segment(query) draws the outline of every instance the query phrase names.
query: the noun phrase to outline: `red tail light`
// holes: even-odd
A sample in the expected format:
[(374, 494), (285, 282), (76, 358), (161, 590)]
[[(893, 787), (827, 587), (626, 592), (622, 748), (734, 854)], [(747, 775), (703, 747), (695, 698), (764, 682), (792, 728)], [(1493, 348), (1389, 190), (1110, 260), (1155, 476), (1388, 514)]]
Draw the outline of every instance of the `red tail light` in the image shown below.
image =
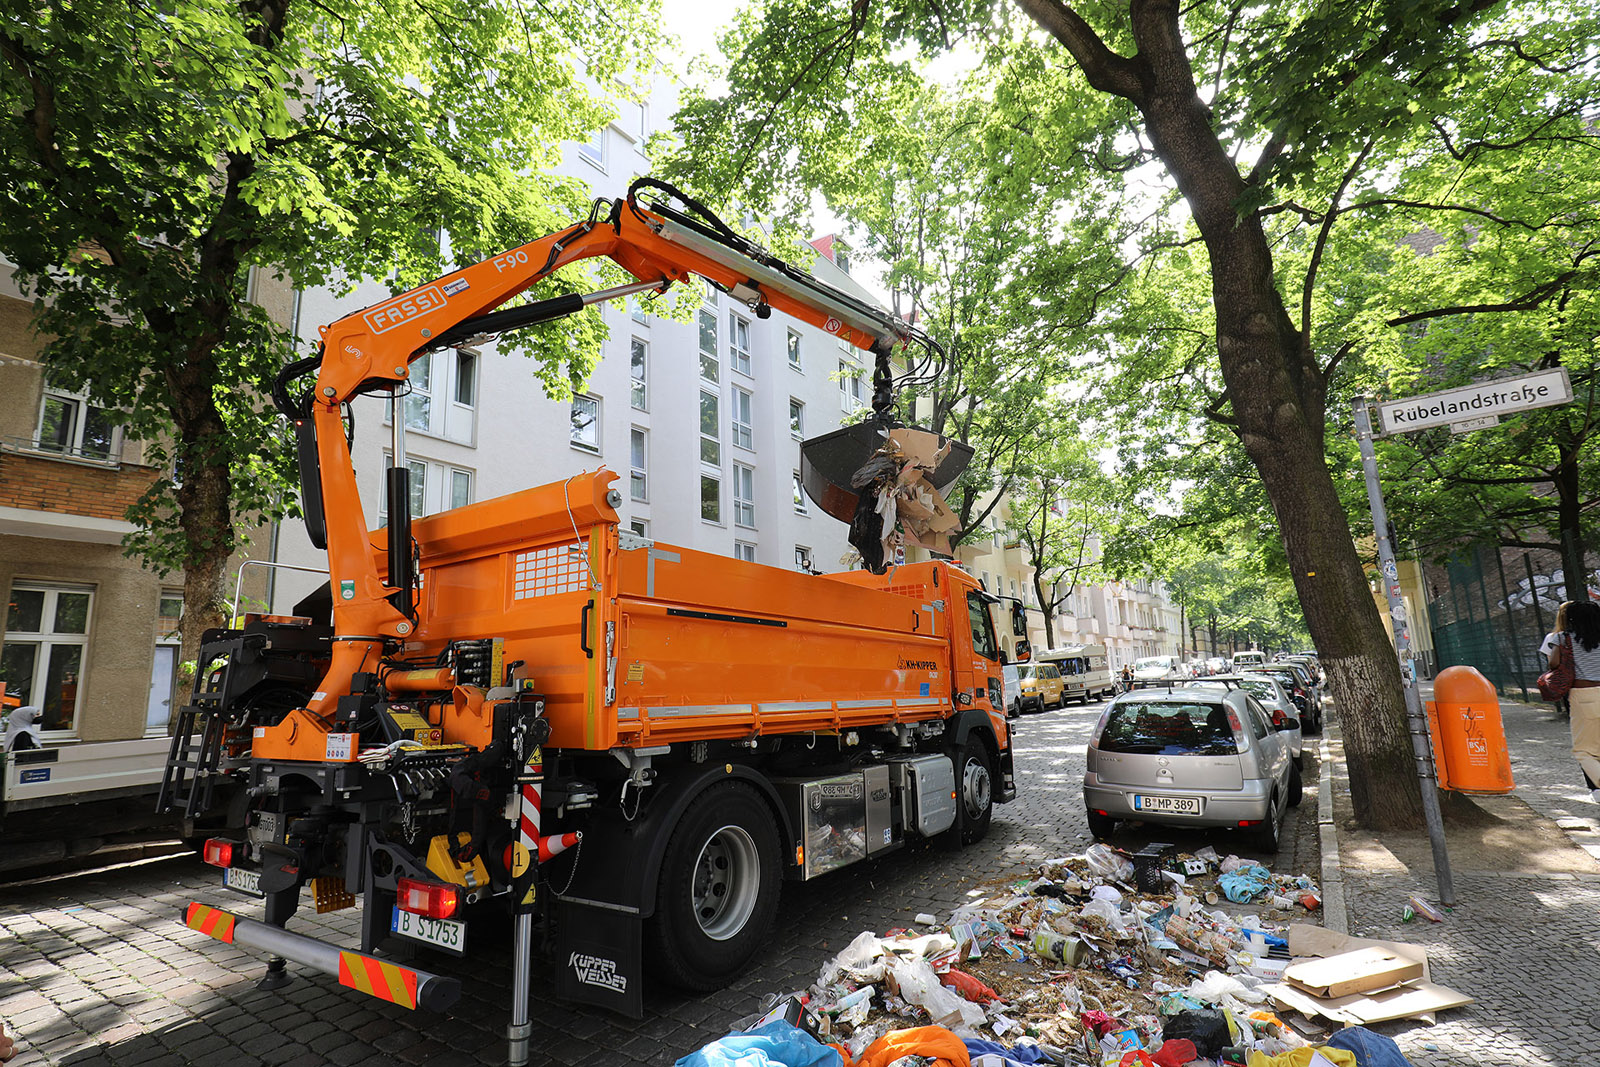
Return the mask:
[(410, 879), (401, 877), (397, 885), (397, 905), (402, 910), (434, 919), (450, 918), (457, 912), (459, 905), (458, 886)]
[(1285, 717), (1281, 710), (1273, 710), (1271, 720), (1273, 727), (1282, 726), (1285, 721)]
[(233, 843), (220, 839), (208, 839), (205, 843), (203, 849), (203, 860), (208, 864), (223, 868), (232, 867)]

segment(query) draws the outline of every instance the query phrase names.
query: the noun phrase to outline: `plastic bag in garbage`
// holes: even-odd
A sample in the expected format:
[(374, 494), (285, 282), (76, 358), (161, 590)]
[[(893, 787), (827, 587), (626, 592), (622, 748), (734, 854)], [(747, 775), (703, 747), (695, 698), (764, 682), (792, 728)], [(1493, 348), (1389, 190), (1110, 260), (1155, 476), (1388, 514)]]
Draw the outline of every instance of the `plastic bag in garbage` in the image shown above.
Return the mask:
[(784, 1021), (777, 1020), (747, 1033), (730, 1034), (676, 1061), (675, 1067), (840, 1067), (842, 1060), (839, 1052)]
[(1248, 985), (1238, 979), (1215, 970), (1206, 972), (1204, 977), (1192, 982), (1186, 993), (1194, 999), (1209, 1003), (1216, 1003), (1228, 996), (1242, 1002), (1254, 1004), (1263, 1002), (1267, 997), (1259, 989)]
[(1115, 905), (1103, 899), (1094, 899), (1087, 903), (1079, 912), (1079, 921), (1092, 929), (1102, 922), (1107, 932), (1118, 936), (1125, 935), (1128, 931), (1121, 914)]
[(937, 975), (926, 961), (919, 958), (893, 960), (887, 967), (903, 999), (928, 1011), (934, 1022), (940, 1023), (953, 1014), (958, 1016), (962, 1025), (974, 1029), (986, 1022), (986, 1015), (981, 1007), (966, 1000), (953, 990), (941, 984)]
[[(847, 972), (863, 981), (875, 981), (882, 977), (883, 964), (879, 961), (884, 952), (880, 939), (869, 931), (860, 934), (836, 956), (825, 964), (820, 972), (818, 985), (824, 988), (834, 985)], [(876, 975), (870, 974), (875, 969)]]
[(1085, 853), (1085, 858), (1090, 871), (1103, 878), (1120, 881), (1129, 882), (1134, 878), (1134, 864), (1105, 843), (1097, 843), (1090, 846)]
[(1218, 886), (1229, 900), (1236, 903), (1249, 903), (1266, 892), (1270, 883), (1270, 872), (1259, 866), (1239, 868), (1232, 872), (1221, 875), (1218, 880)]

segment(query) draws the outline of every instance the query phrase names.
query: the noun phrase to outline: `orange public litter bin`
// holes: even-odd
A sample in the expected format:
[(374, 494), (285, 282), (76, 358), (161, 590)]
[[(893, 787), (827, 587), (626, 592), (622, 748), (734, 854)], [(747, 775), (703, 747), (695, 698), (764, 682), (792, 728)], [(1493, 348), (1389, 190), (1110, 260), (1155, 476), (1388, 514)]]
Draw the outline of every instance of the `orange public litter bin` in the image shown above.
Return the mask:
[(1493, 684), (1473, 666), (1453, 666), (1440, 671), (1434, 682), (1434, 700), (1426, 703), (1439, 787), (1470, 794), (1506, 794), (1515, 790), (1497, 692)]

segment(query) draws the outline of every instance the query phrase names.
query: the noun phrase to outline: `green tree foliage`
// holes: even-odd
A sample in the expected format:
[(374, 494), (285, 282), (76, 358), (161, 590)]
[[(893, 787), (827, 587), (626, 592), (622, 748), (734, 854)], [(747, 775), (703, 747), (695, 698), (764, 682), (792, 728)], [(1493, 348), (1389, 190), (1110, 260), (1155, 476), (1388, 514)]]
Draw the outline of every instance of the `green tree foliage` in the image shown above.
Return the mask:
[[(467, 257), (508, 247), (566, 223), (586, 198), (575, 182), (544, 176), (563, 138), (583, 139), (606, 119), (606, 107), (585, 86), (608, 82), (645, 43), (652, 0), (628, 0), (600, 11), (564, 0), (441, 0), (398, 6), (362, 0), (180, 0), (156, 6), (77, 0), (13, 8), (0, 31), (0, 248), (35, 299), (49, 379), (109, 407), (168, 472), (132, 512), (142, 527), (126, 545), (157, 570), (186, 570), (186, 658), (202, 630), (223, 617), (222, 569), (246, 528), (289, 509), (282, 428), (263, 400), (265, 387), (291, 353), (292, 338), (249, 299), (253, 273), (304, 287), (387, 277), (397, 289), (442, 272), (440, 233)], [(598, 340), (596, 319), (588, 317), (534, 342), (547, 384), (585, 375)]]
[[(1178, 403), (1180, 415), (1151, 417), (1151, 428), (1187, 439), (1197, 416), (1225, 425), (1263, 485), (1307, 621), (1344, 710), (1356, 813), (1370, 825), (1414, 825), (1421, 821), (1397, 669), (1346, 520), (1348, 452), (1328, 424), (1341, 431), (1349, 395), (1369, 380), (1374, 319), (1362, 315), (1376, 275), (1395, 262), (1397, 230), (1514, 216), (1492, 174), (1514, 152), (1536, 170), (1541, 152), (1588, 137), (1581, 102), (1592, 99), (1597, 13), (1574, 4), (1512, 9), (1486, 0), (1397, 0), (1372, 4), (1181, 4), (1174, 0), (1016, 0), (1016, 6), (931, 4), (924, 0), (808, 5), (779, 0), (755, 6), (724, 44), (733, 61), (726, 92), (693, 100), (685, 120), (686, 156), (706, 184), (795, 208), (797, 188), (826, 181), (859, 145), (893, 147), (881, 132), (900, 120), (919, 57), (961, 44), (980, 62), (996, 122), (1021, 132), (1004, 180), (1033, 205), (1038, 228), (1063, 234), (1076, 204), (1117, 205), (1138, 225), (1129, 249), (1130, 280), (1147, 270), (1144, 293), (1118, 295), (1116, 310), (1128, 314), (1101, 342), (1127, 369), (1108, 401), (1125, 412)], [(1547, 277), (1506, 295), (1462, 296), (1458, 307), (1548, 299)], [(1041, 327), (1063, 320), (1055, 293), (1039, 285)], [(1438, 302), (1383, 318), (1395, 329), (1444, 310)], [(1431, 186), (1411, 183), (1412, 163), (1434, 164)], [(1164, 273), (1187, 258), (1187, 276), (1168, 281)], [(1071, 275), (1071, 263), (1059, 263), (1050, 281)]]
[(1018, 469), (1011, 497), (1011, 519), (1033, 576), (1035, 599), (1043, 614), (1047, 647), (1057, 646), (1055, 623), (1080, 587), (1101, 582), (1108, 576), (1102, 545), (1118, 539), (1120, 494), (1082, 438), (1074, 435), (1058, 435), (1038, 441)]

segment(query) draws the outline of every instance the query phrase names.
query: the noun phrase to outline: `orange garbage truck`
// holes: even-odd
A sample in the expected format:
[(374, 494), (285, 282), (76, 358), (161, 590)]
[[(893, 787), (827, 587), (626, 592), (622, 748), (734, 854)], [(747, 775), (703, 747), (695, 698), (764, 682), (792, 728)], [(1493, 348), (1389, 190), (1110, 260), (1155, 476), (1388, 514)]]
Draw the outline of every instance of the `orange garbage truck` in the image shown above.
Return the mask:
[[(758, 316), (779, 307), (877, 356), (871, 447), (888, 438), (892, 348), (920, 341), (915, 329), (744, 242), (693, 201), (646, 179), (575, 226), (421, 286), (324, 328), (320, 354), (285, 368), (274, 395), (297, 429), (307, 528), (328, 554), (329, 584), (287, 616), (248, 618), (242, 628), (210, 631), (169, 755), (161, 804), (187, 813), (226, 805), (229, 828), (204, 846), (229, 888), (257, 901), (236, 911), (194, 901), (182, 915), (189, 926), (267, 956), (267, 987), (287, 982), (286, 960), (333, 975), (344, 986), (414, 1008), (444, 1010), (459, 994), (459, 981), (417, 963), (428, 951), (471, 957), (478, 922), (514, 915), (511, 1062), (527, 1061), (532, 968), (550, 966), (558, 996), (640, 1015), (644, 971), (694, 991), (722, 987), (754, 958), (775, 915), (782, 880), (814, 878), (929, 837), (960, 846), (985, 836), (994, 805), (1016, 795), (993, 599), (963, 570), (942, 561), (816, 576), (656, 543), (620, 527), (615, 474), (603, 469), (413, 521), (400, 418), (387, 487), (387, 529), (365, 527), (341, 407), (357, 393), (397, 389), (418, 354), (572, 313), (587, 304), (700, 276), (747, 301)], [(639, 280), (597, 292), (500, 306), (567, 263), (603, 255)], [(335, 945), (289, 927), (299, 907), (360, 908), (359, 944)], [(839, 476), (807, 468), (841, 518), (878, 509)], [(924, 472), (935, 487), (952, 476), (943, 469)]]

